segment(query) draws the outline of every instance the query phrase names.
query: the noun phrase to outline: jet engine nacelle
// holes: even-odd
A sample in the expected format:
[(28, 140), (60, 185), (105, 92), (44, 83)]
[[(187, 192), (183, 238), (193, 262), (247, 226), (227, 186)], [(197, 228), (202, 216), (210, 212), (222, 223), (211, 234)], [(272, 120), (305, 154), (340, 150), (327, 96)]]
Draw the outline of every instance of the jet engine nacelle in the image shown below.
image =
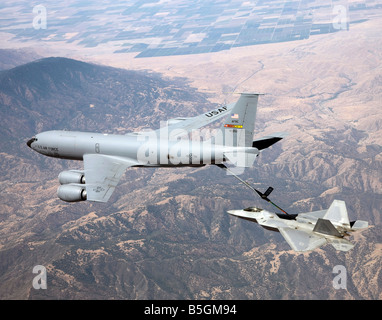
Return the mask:
[(183, 118), (177, 117), (179, 118), (175, 118), (167, 120), (167, 126), (173, 125), (177, 123), (179, 123), (188, 119), (190, 118), (185, 118), (181, 117)]
[(87, 195), (85, 186), (70, 184), (65, 184), (60, 186), (57, 190), (57, 194), (60, 199), (67, 202), (73, 202), (84, 201), (87, 199)]
[(60, 184), (62, 185), (74, 183), (77, 184), (85, 184), (85, 176), (83, 171), (71, 170), (69, 171), (64, 171), (59, 174), (58, 179)]

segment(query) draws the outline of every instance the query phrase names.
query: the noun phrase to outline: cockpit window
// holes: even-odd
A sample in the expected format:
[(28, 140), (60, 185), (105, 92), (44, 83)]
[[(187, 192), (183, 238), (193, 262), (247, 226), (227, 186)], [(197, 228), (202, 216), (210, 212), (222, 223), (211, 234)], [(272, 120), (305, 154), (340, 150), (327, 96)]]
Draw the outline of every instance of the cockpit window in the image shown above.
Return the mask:
[(244, 210), (244, 211), (253, 212), (259, 212), (263, 211), (263, 209), (255, 207), (249, 207), (245, 209)]
[(32, 146), (30, 145), (34, 142), (38, 141), (38, 139), (34, 137), (32, 138), (31, 139), (27, 141), (27, 145), (30, 147)]

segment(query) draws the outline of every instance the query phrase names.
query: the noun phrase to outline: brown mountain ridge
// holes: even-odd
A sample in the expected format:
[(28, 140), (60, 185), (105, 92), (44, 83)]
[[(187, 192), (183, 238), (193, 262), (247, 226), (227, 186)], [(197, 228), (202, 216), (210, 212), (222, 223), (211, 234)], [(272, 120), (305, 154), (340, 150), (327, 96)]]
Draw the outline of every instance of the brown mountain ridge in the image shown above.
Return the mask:
[[(271, 185), (275, 188), (273, 198), (290, 213), (326, 208), (336, 197), (346, 201), (351, 219), (361, 218), (370, 222), (372, 228), (353, 239), (357, 246), (349, 253), (338, 253), (330, 245), (306, 254), (293, 253), (278, 233), (271, 233), (250, 222), (236, 220), (225, 213), (229, 209), (255, 205), (274, 210), (217, 167), (171, 169), (130, 168), (125, 174), (108, 204), (87, 203), (67, 204), (56, 198), (57, 174), (68, 168), (81, 168), (82, 163), (47, 159), (31, 152), (25, 144), (26, 139), (37, 132), (55, 128), (64, 129), (121, 133), (146, 127), (156, 128), (160, 121), (177, 116), (195, 115), (211, 108), (206, 95), (199, 92), (182, 79), (165, 79), (157, 74), (116, 69), (63, 58), (47, 58), (0, 73), (0, 110), (3, 123), (0, 130), (1, 199), (0, 204), (0, 299), (381, 299), (381, 277), (380, 212), (382, 201), (380, 193), (380, 146), (375, 143), (363, 147), (362, 143), (368, 135), (367, 131), (343, 123), (338, 127), (331, 124), (324, 129), (310, 119), (315, 113), (295, 119), (293, 130), (300, 130), (302, 136), (295, 135), (265, 151), (254, 166), (241, 177), (262, 188)], [(266, 131), (273, 97), (266, 97), (259, 104), (256, 136)], [(47, 289), (35, 290), (32, 285), (34, 265), (45, 265), (48, 277)], [(345, 265), (347, 272), (347, 290), (337, 290), (333, 286), (333, 268), (337, 265)], [(272, 114), (281, 119), (288, 111), (284, 108)]]

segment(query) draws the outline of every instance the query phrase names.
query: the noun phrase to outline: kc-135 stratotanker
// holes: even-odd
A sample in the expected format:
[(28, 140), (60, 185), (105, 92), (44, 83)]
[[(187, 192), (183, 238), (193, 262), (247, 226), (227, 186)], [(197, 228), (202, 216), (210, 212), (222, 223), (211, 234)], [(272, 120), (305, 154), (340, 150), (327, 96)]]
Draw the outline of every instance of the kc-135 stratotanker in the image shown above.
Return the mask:
[[(27, 145), (35, 151), (45, 156), (73, 160), (82, 160), (84, 164), (83, 170), (71, 170), (60, 172), (59, 179), (58, 196), (61, 200), (69, 202), (86, 201), (107, 202), (111, 196), (125, 170), (130, 167), (170, 167), (215, 165), (224, 166), (227, 161), (236, 167), (241, 168), (251, 167), (259, 153), (285, 137), (287, 133), (278, 133), (253, 140), (254, 123), (256, 118), (258, 100), (260, 93), (241, 93), (240, 98), (234, 103), (229, 104), (191, 118), (176, 118), (168, 120), (166, 125), (157, 130), (149, 131), (133, 132), (123, 135), (70, 131), (48, 131), (40, 133), (28, 140)], [(211, 137), (205, 140), (184, 138), (198, 129), (224, 116), (228, 117), (222, 127)]]

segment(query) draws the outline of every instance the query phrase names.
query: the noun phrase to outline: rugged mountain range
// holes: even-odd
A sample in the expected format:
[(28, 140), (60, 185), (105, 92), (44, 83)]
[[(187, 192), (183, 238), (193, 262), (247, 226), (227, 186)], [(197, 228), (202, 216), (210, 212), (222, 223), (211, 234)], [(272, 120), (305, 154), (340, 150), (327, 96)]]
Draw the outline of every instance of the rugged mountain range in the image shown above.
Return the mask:
[(42, 57), (33, 50), (29, 48), (24, 48), (22, 49), (0, 49), (0, 70), (6, 70), (17, 66), (22, 65), (27, 63), (38, 59)]
[[(237, 220), (227, 215), (226, 210), (255, 205), (274, 210), (217, 167), (169, 169), (129, 168), (108, 204), (86, 203), (66, 204), (56, 197), (57, 175), (66, 168), (82, 168), (82, 163), (45, 158), (28, 149), (24, 142), (37, 132), (53, 129), (61, 129), (120, 133), (159, 126), (159, 122), (178, 116), (196, 115), (213, 107), (205, 95), (190, 87), (184, 79), (164, 79), (158, 74), (117, 69), (63, 58), (47, 58), (0, 72), (0, 115), (2, 123), (0, 130), (0, 298), (5, 299), (273, 299), (381, 299), (381, 230), (380, 209), (382, 205), (381, 188), (381, 146), (375, 143), (364, 146), (362, 142), (369, 132), (348, 125), (330, 126), (318, 132), (316, 124), (307, 118), (296, 119), (294, 129), (303, 132), (301, 136), (294, 135), (264, 152), (254, 168), (247, 170), (242, 177), (261, 188), (272, 184), (278, 204), (295, 213), (326, 208), (336, 198), (347, 201), (350, 218), (368, 220), (373, 227), (352, 239), (357, 246), (349, 253), (338, 253), (329, 245), (310, 253), (294, 254), (278, 233), (271, 233), (250, 222)], [(47, 289), (35, 290), (32, 285), (34, 265), (44, 265), (47, 270)], [(347, 271), (347, 289), (333, 288), (333, 267), (343, 264)], [(263, 104), (259, 103), (257, 135), (265, 128), (271, 106), (268, 97)]]

